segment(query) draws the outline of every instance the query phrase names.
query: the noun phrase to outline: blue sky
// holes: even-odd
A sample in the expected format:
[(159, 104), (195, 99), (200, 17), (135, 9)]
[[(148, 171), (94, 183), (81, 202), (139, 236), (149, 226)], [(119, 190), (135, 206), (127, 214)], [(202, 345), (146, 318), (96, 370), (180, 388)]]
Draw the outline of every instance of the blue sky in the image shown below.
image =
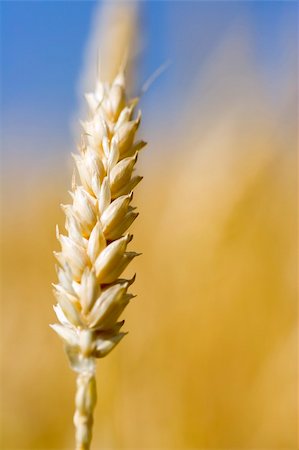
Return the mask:
[[(38, 136), (43, 135), (50, 138), (50, 147), (55, 148), (60, 145), (71, 146), (71, 133), (68, 127), (72, 115), (78, 104), (76, 87), (82, 64), (84, 51), (89, 32), (90, 24), (97, 3), (90, 1), (1, 1), (2, 30), (1, 35), (1, 80), (1, 111), (4, 145), (4, 150), (14, 145), (11, 130), (23, 136), (27, 143), (43, 151), (43, 140)], [(162, 91), (172, 99), (178, 85), (192, 81), (192, 75), (208, 56), (210, 51), (221, 41), (221, 36), (232, 26), (245, 18), (251, 33), (255, 58), (262, 71), (269, 77), (269, 82), (278, 75), (284, 61), (285, 29), (291, 29), (295, 40), (296, 26), (297, 2), (279, 1), (218, 1), (197, 2), (179, 1), (145, 1), (140, 4), (141, 30), (145, 38), (145, 48), (140, 63), (140, 78), (145, 79), (169, 57), (173, 62), (171, 68), (155, 84), (151, 101), (155, 102)], [(49, 148), (49, 144), (44, 146), (45, 150)]]

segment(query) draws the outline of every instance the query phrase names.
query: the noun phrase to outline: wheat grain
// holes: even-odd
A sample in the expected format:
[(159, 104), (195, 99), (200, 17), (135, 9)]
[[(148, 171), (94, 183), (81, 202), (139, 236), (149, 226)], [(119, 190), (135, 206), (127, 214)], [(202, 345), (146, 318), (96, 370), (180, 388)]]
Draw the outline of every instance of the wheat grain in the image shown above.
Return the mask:
[(66, 236), (57, 232), (57, 237), (61, 245), (61, 252), (55, 253), (58, 263), (58, 283), (53, 285), (57, 303), (54, 309), (60, 324), (50, 325), (63, 340), (72, 369), (78, 373), (74, 421), (76, 429), (76, 450), (89, 450), (92, 435), (93, 411), (96, 401), (96, 384), (95, 379), (96, 359), (106, 356), (126, 334), (120, 331), (124, 323), (118, 320), (124, 309), (134, 296), (127, 291), (133, 280), (119, 279), (126, 266), (139, 254), (126, 249), (133, 236), (126, 232), (139, 213), (131, 205), (133, 196), (132, 190), (141, 181), (142, 177), (133, 175), (138, 151), (146, 145), (144, 141), (134, 142), (136, 132), (140, 124), (141, 114), (133, 118), (134, 110), (138, 100), (127, 101), (124, 74), (122, 69), (112, 83), (97, 82), (95, 92), (87, 94), (86, 98), (90, 109), (90, 119), (82, 124), (84, 132), (79, 154), (74, 156), (81, 184), (74, 181), (71, 194), (72, 204), (62, 206), (66, 216)]

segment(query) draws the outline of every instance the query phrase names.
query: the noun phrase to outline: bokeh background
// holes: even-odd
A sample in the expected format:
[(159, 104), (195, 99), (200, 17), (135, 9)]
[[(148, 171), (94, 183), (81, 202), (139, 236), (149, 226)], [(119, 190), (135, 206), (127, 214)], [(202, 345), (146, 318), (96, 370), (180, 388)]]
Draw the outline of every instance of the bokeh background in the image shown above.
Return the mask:
[(134, 226), (134, 247), (143, 254), (127, 272), (138, 274), (134, 292), (139, 295), (124, 314), (129, 334), (111, 355), (98, 363), (98, 404), (96, 410), (93, 449), (275, 449), (294, 450), (298, 448), (297, 298), (296, 281), (297, 225), (296, 149), (297, 145), (298, 3), (286, 1), (109, 2), (69, 1), (2, 1), (1, 158), (1, 446), (2, 450), (73, 449), (72, 423), (75, 376), (70, 370), (59, 339), (47, 325), (55, 321), (51, 285), (55, 278), (53, 250), (59, 248), (55, 240), (55, 224), (64, 225), (59, 204), (68, 200), (72, 168), (70, 153), (75, 151), (80, 132), (79, 117), (84, 117), (83, 92), (92, 88), (99, 53), (103, 78), (112, 78), (125, 50), (129, 49), (128, 84), (131, 95), (140, 95), (145, 80), (167, 61), (169, 66), (142, 97), (143, 124), (139, 135), (150, 143), (139, 159), (139, 172), (146, 176), (136, 192), (135, 202), (141, 214)]

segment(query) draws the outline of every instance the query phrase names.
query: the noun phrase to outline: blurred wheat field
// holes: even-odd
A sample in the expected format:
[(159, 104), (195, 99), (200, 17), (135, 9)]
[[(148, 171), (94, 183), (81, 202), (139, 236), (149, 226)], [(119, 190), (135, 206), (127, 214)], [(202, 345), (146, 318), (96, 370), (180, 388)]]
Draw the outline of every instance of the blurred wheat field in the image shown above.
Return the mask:
[[(186, 93), (185, 103), (172, 125), (172, 134), (144, 110), (144, 134), (150, 145), (140, 157), (139, 172), (146, 176), (134, 196), (140, 215), (133, 227), (135, 248), (144, 254), (128, 269), (128, 276), (137, 271), (135, 292), (138, 296), (124, 314), (129, 335), (110, 356), (98, 364), (98, 403), (96, 410), (93, 449), (275, 449), (294, 450), (298, 448), (297, 371), (297, 315), (296, 260), (297, 247), (296, 96), (294, 79), (285, 83), (280, 108), (273, 109), (254, 64), (243, 50), (229, 39), (211, 58)], [(63, 228), (63, 215), (58, 205), (67, 201), (71, 175), (71, 162), (58, 155), (37, 166), (32, 159), (21, 166), (18, 161), (6, 166), (2, 184), (2, 343), (2, 387), (1, 414), (3, 450), (48, 449), (71, 449), (73, 444), (72, 413), (76, 379), (69, 368), (60, 342), (48, 326), (54, 319), (51, 283), (55, 278), (53, 251), (56, 247), (55, 224)]]
[[(241, 140), (250, 152), (250, 157), (240, 162), (237, 154), (240, 142), (217, 140), (213, 135), (201, 151), (209, 150), (214, 155), (198, 154), (198, 160), (190, 166), (178, 151), (165, 178), (162, 168), (170, 165), (167, 158), (160, 156), (158, 172), (149, 164), (144, 184), (139, 190), (136, 201), (140, 206), (140, 218), (135, 227), (136, 246), (145, 252), (133, 269), (138, 269), (137, 292), (139, 296), (126, 314), (129, 336), (115, 353), (99, 364), (99, 404), (96, 417), (95, 448), (214, 448), (229, 447), (296, 448), (296, 318), (295, 263), (295, 180), (294, 157), (287, 149), (277, 148), (269, 135), (263, 138), (269, 148), (261, 147), (252, 154), (256, 143), (251, 136)], [(58, 206), (66, 183), (63, 173), (57, 183), (57, 168), (53, 167), (42, 177), (32, 172), (37, 184), (22, 194), (22, 203), (12, 192), (4, 219), (3, 234), (3, 333), (6, 344), (3, 350), (3, 380), (4, 448), (71, 448), (71, 415), (74, 380), (61, 351), (61, 345), (52, 335), (47, 325), (53, 319), (50, 307), (52, 301), (50, 283), (53, 279), (54, 224), (62, 219)], [(230, 149), (230, 161), (225, 161), (213, 172), (213, 160), (224, 151), (224, 144)]]

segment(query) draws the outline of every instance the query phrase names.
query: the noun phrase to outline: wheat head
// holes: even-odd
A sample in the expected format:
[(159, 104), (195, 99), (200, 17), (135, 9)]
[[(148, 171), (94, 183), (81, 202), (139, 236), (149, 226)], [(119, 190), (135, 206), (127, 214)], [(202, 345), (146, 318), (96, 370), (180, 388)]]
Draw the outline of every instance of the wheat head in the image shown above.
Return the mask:
[(134, 277), (129, 280), (120, 278), (125, 268), (138, 254), (132, 251), (127, 251), (127, 247), (133, 236), (126, 232), (138, 215), (135, 208), (131, 206), (133, 195), (132, 191), (142, 178), (133, 174), (139, 150), (146, 145), (143, 141), (134, 142), (136, 132), (140, 124), (141, 114), (139, 110), (136, 118), (132, 117), (138, 100), (127, 100), (124, 74), (122, 69), (112, 83), (97, 82), (95, 92), (85, 94), (90, 112), (89, 120), (81, 124), (84, 130), (79, 154), (74, 155), (80, 182), (73, 181), (71, 196), (73, 203), (62, 206), (66, 216), (66, 235), (60, 234), (57, 229), (57, 237), (61, 245), (61, 252), (56, 252), (58, 283), (53, 285), (57, 303), (54, 309), (60, 324), (50, 325), (64, 341), (67, 355), (72, 368), (77, 374), (77, 388), (74, 421), (76, 429), (76, 450), (89, 450), (92, 434), (93, 412), (96, 402), (96, 384), (95, 379), (96, 359), (106, 356), (120, 341), (126, 333), (120, 331), (125, 321), (117, 321), (133, 296), (127, 289), (133, 283)]

